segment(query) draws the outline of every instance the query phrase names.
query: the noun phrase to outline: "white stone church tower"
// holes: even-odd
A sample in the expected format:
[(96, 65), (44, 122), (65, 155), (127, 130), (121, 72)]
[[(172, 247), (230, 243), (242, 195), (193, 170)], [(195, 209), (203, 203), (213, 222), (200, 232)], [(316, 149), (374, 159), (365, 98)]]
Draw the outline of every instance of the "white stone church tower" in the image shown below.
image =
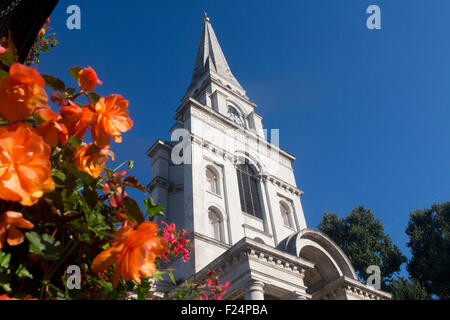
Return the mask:
[(387, 299), (389, 295), (359, 282), (351, 263), (339, 247), (321, 232), (307, 228), (300, 199), (303, 193), (297, 187), (292, 166), (295, 157), (277, 146), (277, 131), (271, 131), (271, 142), (267, 140), (262, 123), (262, 117), (256, 113), (256, 105), (247, 97), (246, 92), (233, 75), (227, 62), (208, 18), (206, 16), (191, 81), (180, 107), (176, 111), (175, 124), (171, 129), (173, 142), (157, 140), (147, 153), (152, 159), (152, 180), (148, 187), (153, 198), (166, 209), (166, 221), (174, 222), (179, 229), (186, 228), (191, 235), (193, 248), (190, 260), (186, 264), (180, 259), (172, 261), (170, 267), (175, 268), (175, 278), (179, 280), (200, 281), (205, 278), (208, 270), (218, 271), (222, 282), (231, 281), (225, 299)]

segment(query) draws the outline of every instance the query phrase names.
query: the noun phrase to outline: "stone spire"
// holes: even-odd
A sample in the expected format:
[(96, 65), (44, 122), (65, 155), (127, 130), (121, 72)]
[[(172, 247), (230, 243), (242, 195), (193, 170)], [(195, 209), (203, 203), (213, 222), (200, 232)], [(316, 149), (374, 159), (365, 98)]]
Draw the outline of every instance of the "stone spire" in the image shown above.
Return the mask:
[(218, 76), (238, 89), (243, 90), (243, 89), (232, 73), (221, 48), (217, 39), (214, 31), (210, 22), (210, 19), (205, 12), (204, 24), (198, 49), (192, 79), (189, 87), (188, 92), (196, 85), (201, 78), (207, 74), (209, 75), (213, 74)]

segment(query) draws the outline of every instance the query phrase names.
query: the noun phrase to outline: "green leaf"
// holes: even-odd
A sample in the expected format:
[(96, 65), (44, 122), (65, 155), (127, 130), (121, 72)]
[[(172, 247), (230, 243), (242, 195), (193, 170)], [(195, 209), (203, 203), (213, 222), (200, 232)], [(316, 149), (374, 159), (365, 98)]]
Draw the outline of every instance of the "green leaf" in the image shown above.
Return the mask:
[(9, 283), (4, 282), (0, 282), (0, 287), (8, 293), (12, 291), (12, 290)]
[(75, 66), (77, 67), (73, 67), (69, 69), (69, 72), (72, 77), (76, 80), (78, 81), (78, 76), (79, 72), (83, 69), (81, 67)]
[(92, 104), (95, 105), (101, 97), (96, 93), (94, 92), (89, 92), (87, 93), (90, 99)]
[(4, 78), (5, 77), (9, 76), (9, 73), (5, 71), (0, 69), (0, 79)]
[(60, 166), (67, 170), (67, 171), (77, 178), (78, 178), (82, 179), (84, 186), (88, 185), (95, 186), (96, 184), (96, 179), (87, 173), (83, 172), (79, 170), (74, 166), (70, 164), (65, 162), (60, 162)]
[(29, 232), (25, 233), (25, 236), (30, 243), (30, 251), (34, 253), (39, 255), (43, 255), (43, 251), (45, 250), (45, 246), (42, 242), (40, 236), (36, 232), (32, 231), (33, 232)]
[(53, 237), (47, 234), (41, 236), (35, 232), (26, 232), (25, 237), (30, 241), (30, 251), (43, 257), (48, 260), (57, 260), (62, 252), (63, 249), (59, 241), (58, 241)]
[(131, 170), (134, 166), (134, 161), (133, 160), (129, 160), (128, 166), (128, 170)]
[(50, 75), (42, 74), (43, 79), (44, 78), (46, 85), (47, 86), (51, 88), (53, 90), (58, 91), (62, 93), (64, 93), (65, 89), (66, 89), (65, 85), (63, 81), (55, 77)]
[(8, 45), (8, 50), (0, 56), (0, 62), (4, 64), (5, 66), (9, 67), (16, 62), (17, 62), (17, 54), (16, 49), (11, 37), (11, 33), (9, 34)]
[(104, 288), (105, 288), (107, 292), (113, 292), (114, 289), (112, 283), (104, 280), (100, 280), (102, 281), (95, 281), (99, 284)]
[(64, 182), (66, 179), (66, 175), (62, 171), (55, 168), (53, 168), (52, 171), (52, 176), (56, 183), (58, 187), (64, 187)]
[(163, 275), (167, 272), (158, 270), (154, 273), (153, 278), (163, 281), (164, 280), (163, 277)]
[(124, 200), (124, 205), (126, 209), (128, 215), (131, 217), (139, 223), (141, 223), (145, 221), (145, 217), (135, 200), (127, 196)]
[(26, 269), (26, 267), (21, 264), (20, 264), (19, 268), (16, 270), (16, 274), (18, 278), (22, 278), (24, 277), (28, 278), (33, 279), (33, 275)]
[(143, 200), (144, 202), (145, 208), (150, 220), (154, 220), (156, 217), (161, 216), (165, 216), (164, 211), (163, 213), (164, 209), (161, 205), (157, 204), (156, 205), (151, 197), (147, 197), (149, 198)]
[(81, 145), (82, 141), (79, 139), (73, 136), (69, 136), (68, 143), (71, 147), (76, 147)]
[(9, 267), (10, 259), (11, 258), (11, 254), (7, 254), (3, 252), (0, 251), (0, 267), (5, 269)]
[(174, 276), (172, 272), (170, 272), (169, 275), (169, 277), (174, 285), (176, 285), (177, 284), (174, 278)]

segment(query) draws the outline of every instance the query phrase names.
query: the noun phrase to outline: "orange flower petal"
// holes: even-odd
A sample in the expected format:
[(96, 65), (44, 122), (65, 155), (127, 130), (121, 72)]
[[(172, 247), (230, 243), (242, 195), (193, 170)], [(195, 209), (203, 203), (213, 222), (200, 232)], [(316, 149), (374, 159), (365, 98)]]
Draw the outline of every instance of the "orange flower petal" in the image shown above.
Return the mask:
[(9, 211), (4, 214), (5, 215), (5, 219), (4, 220), (6, 224), (10, 224), (23, 229), (30, 229), (34, 228), (34, 225), (30, 222), (28, 220), (24, 219), (22, 213), (11, 211)]
[(44, 141), (32, 128), (23, 123), (9, 126), (9, 127), (0, 129), (0, 198), (9, 201), (19, 201), (24, 205), (28, 206), (33, 204), (44, 194), (42, 192), (46, 185), (46, 181), (51, 177), (50, 148)]
[(10, 71), (10, 76), (5, 77), (0, 80), (0, 114), (4, 116), (8, 121), (17, 121), (24, 120), (30, 116), (38, 106), (48, 106), (48, 97), (44, 89), (45, 82), (38, 72), (34, 69), (17, 63), (11, 66)]
[(8, 231), (7, 240), (7, 241), (10, 246), (16, 246), (24, 242), (24, 236), (23, 234), (20, 230), (13, 226), (12, 225)]
[(34, 68), (28, 67), (19, 63), (16, 63), (10, 66), (10, 75), (24, 82), (32, 83), (36, 83), (38, 86), (43, 87), (45, 86), (45, 82), (41, 75)]
[(3, 249), (6, 237), (7, 232), (5, 227), (0, 226), (0, 249)]
[(94, 260), (91, 266), (91, 270), (95, 273), (100, 272), (102, 272), (110, 267), (114, 262), (114, 257), (113, 253), (114, 247), (110, 247), (99, 254)]
[(96, 72), (90, 67), (81, 70), (78, 75), (78, 81), (80, 88), (81, 88), (86, 91), (92, 91), (96, 88), (97, 84), (102, 84), (102, 83), (98, 78)]

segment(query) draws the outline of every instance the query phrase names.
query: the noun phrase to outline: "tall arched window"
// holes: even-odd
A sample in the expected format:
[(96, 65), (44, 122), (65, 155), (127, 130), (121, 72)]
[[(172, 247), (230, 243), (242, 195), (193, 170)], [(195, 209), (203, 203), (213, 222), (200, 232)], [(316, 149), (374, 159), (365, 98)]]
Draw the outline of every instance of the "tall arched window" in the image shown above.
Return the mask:
[(208, 167), (206, 170), (207, 190), (218, 195), (220, 195), (220, 191), (219, 178), (217, 173), (212, 169)]
[(210, 227), (210, 231), (213, 238), (219, 241), (223, 241), (222, 232), (222, 221), (221, 216), (215, 209), (211, 208), (208, 211), (208, 215)]
[(258, 218), (263, 219), (262, 211), (260, 204), (260, 198), (258, 188), (258, 183), (256, 178), (256, 174), (255, 170), (251, 167), (247, 160), (244, 164), (238, 165), (237, 170), (237, 174), (240, 197), (241, 207), (242, 211), (243, 211)]
[(229, 119), (242, 126), (244, 126), (244, 122), (243, 118), (238, 110), (232, 106), (228, 106), (228, 111), (227, 116)]
[(290, 210), (288, 206), (282, 202), (280, 202), (280, 209), (283, 222), (284, 225), (289, 227), (293, 228), (293, 225)]

